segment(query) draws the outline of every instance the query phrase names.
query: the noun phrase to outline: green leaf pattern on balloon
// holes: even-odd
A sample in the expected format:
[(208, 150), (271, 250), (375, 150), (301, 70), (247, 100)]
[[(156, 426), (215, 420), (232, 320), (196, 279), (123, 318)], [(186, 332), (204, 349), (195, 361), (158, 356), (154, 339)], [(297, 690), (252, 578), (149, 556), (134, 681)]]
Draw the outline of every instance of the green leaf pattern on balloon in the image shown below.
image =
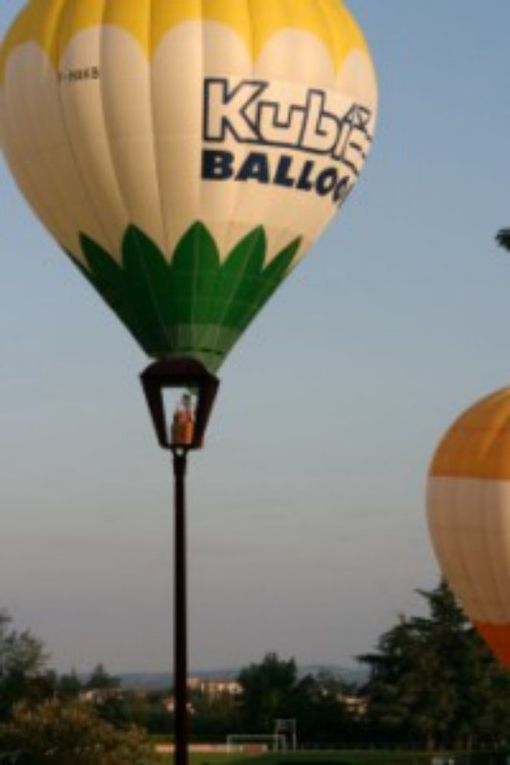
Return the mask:
[(206, 226), (197, 221), (179, 241), (171, 260), (167, 261), (158, 246), (137, 227), (130, 225), (122, 239), (122, 266), (105, 249), (83, 233), (79, 241), (88, 266), (83, 266), (73, 259), (83, 273), (114, 311), (149, 355), (156, 357), (185, 355), (197, 358), (212, 370), (217, 369), (235, 342), (287, 275), (302, 243), (301, 237), (295, 239), (266, 265), (267, 239), (263, 227), (257, 227), (240, 240), (222, 263), (217, 245)]

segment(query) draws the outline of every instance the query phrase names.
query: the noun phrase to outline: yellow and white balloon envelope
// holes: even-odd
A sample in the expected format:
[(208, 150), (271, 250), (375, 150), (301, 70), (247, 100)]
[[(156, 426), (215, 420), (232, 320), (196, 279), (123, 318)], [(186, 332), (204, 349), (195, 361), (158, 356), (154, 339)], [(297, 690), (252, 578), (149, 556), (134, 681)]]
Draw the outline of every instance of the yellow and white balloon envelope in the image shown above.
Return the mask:
[(344, 5), (334, 0), (30, 0), (2, 44), (0, 120), (4, 153), (16, 179), (38, 216), (150, 356), (192, 356), (216, 370), (240, 335), (344, 202), (356, 182), (372, 141), (376, 116), (376, 81), (371, 58), (362, 34)]
[(434, 548), (441, 568), (451, 588), (463, 606), (466, 613), (486, 642), (504, 665), (510, 667), (510, 388), (505, 388), (476, 403), (456, 421), (440, 443), (431, 466), (428, 487), (428, 521)]

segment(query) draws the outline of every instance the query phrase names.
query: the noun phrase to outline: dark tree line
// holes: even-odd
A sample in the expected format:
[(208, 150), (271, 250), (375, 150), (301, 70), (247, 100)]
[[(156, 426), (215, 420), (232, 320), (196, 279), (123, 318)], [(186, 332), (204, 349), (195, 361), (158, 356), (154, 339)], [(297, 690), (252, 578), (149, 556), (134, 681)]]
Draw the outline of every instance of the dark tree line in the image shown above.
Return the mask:
[(195, 733), (222, 734), (238, 732), (272, 732), (275, 718), (296, 718), (301, 745), (372, 746), (389, 746), (423, 749), (504, 749), (510, 746), (510, 673), (500, 667), (465, 617), (448, 588), (443, 582), (433, 591), (418, 591), (428, 606), (428, 616), (400, 617), (394, 627), (380, 637), (375, 651), (357, 658), (368, 670), (368, 679), (362, 687), (354, 688), (329, 675), (299, 677), (295, 662), (282, 660), (275, 654), (268, 654), (261, 663), (250, 665), (241, 672), (239, 679), (243, 692), (238, 701), (217, 699), (197, 706), (197, 716), (193, 724)]
[(510, 732), (510, 674), (501, 668), (469, 623), (445, 583), (432, 591), (418, 591), (428, 604), (429, 617), (400, 618), (397, 624), (379, 639), (377, 651), (358, 658), (369, 668), (370, 676), (363, 692), (367, 700), (367, 712), (365, 723), (372, 739), (380, 743), (395, 743), (412, 747), (469, 749), (486, 747), (498, 749), (507, 745)]
[(102, 691), (114, 689), (120, 685), (119, 680), (109, 675), (101, 664), (97, 665), (86, 679), (80, 678), (74, 670), (67, 674), (58, 674), (53, 670), (48, 668), (49, 657), (42, 641), (27, 630), (21, 632), (14, 629), (12, 625), (12, 619), (6, 611), (0, 610), (0, 723), (8, 720), (15, 705), (20, 702), (35, 704), (52, 698), (77, 699), (80, 695), (89, 690)]
[(45, 670), (47, 659), (42, 642), (28, 631), (18, 632), (12, 628), (12, 621), (9, 615), (4, 611), (0, 611), (0, 722), (7, 719), (14, 704), (20, 700), (27, 700), (33, 702), (39, 701), (51, 694), (54, 682), (54, 674)]
[(280, 718), (290, 718), (296, 720), (301, 743), (333, 743), (339, 740), (342, 730), (345, 733), (350, 723), (350, 716), (344, 699), (351, 690), (344, 682), (327, 673), (300, 677), (294, 660), (281, 661), (276, 654), (268, 654), (260, 664), (252, 664), (240, 673), (239, 682), (243, 689), (239, 704), (239, 726), (248, 732), (272, 732), (274, 728), (274, 720)]
[[(420, 592), (428, 607), (427, 616), (400, 617), (395, 625), (380, 637), (374, 652), (358, 657), (367, 670), (367, 679), (362, 687), (354, 687), (329, 674), (300, 676), (294, 659), (285, 660), (272, 653), (243, 669), (238, 679), (243, 692), (237, 696), (221, 695), (213, 697), (195, 690), (191, 695), (193, 736), (198, 740), (222, 741), (231, 733), (273, 733), (276, 718), (296, 718), (300, 745), (313, 746), (387, 746), (436, 749), (504, 749), (510, 746), (510, 674), (500, 667), (466, 619), (451, 593), (443, 583), (434, 590)], [(6, 613), (0, 613), (0, 723), (9, 720), (17, 703), (21, 701), (36, 705), (48, 700), (74, 704), (86, 691), (89, 705), (101, 719), (117, 728), (127, 730), (134, 724), (151, 733), (172, 733), (173, 721), (168, 706), (171, 690), (143, 694), (119, 690), (119, 682), (99, 664), (85, 681), (74, 672), (59, 676), (46, 668), (47, 658), (42, 643), (29, 632), (15, 632)]]

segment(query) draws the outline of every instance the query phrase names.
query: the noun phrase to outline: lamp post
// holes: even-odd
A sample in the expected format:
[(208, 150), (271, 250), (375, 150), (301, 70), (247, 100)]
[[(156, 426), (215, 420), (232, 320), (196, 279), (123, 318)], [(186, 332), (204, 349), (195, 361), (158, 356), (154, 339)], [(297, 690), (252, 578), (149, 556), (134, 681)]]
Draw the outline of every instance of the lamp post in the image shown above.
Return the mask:
[[(174, 633), (175, 753), (174, 759), (175, 765), (187, 765), (189, 731), (187, 701), (187, 674), (188, 652), (187, 625), (187, 576), (186, 543), (186, 476), (188, 451), (202, 448), (205, 431), (219, 386), (219, 380), (198, 361), (188, 358), (159, 360), (150, 365), (140, 376), (160, 447), (172, 451), (174, 479)], [(163, 397), (164, 389), (184, 388), (195, 391), (198, 398), (193, 426), (183, 436), (173, 428), (169, 431)]]

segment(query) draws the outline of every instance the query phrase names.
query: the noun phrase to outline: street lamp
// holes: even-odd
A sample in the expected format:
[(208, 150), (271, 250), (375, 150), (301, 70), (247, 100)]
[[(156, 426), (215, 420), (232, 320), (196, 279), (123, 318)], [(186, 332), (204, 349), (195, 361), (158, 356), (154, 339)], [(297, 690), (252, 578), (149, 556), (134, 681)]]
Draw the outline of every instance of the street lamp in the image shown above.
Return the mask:
[[(172, 451), (174, 478), (174, 623), (175, 761), (176, 765), (188, 765), (188, 739), (189, 733), (187, 699), (187, 672), (188, 656), (187, 631), (186, 499), (185, 485), (188, 451), (202, 448), (206, 428), (219, 386), (219, 380), (195, 359), (181, 358), (156, 361), (142, 373), (141, 380), (160, 447)], [(188, 429), (184, 433), (173, 426), (169, 429), (163, 397), (165, 389), (183, 389), (191, 390), (197, 397), (196, 408)]]

